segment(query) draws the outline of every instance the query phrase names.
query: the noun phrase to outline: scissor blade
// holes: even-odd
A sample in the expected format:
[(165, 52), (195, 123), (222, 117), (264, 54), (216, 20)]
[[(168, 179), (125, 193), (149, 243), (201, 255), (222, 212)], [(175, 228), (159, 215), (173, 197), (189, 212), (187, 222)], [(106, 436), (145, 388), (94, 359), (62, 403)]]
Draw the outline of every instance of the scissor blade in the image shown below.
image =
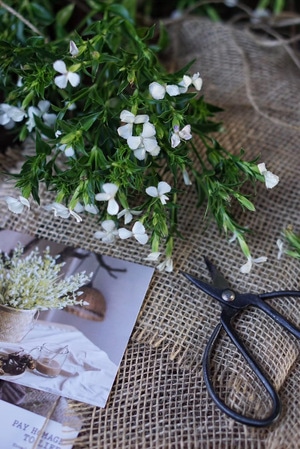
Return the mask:
[(222, 290), (229, 289), (230, 287), (227, 281), (221, 273), (210, 260), (206, 257), (204, 257), (205, 262), (210, 274), (214, 286)]
[(219, 301), (220, 301), (221, 296), (224, 289), (215, 286), (207, 283), (185, 272), (181, 272), (187, 279), (193, 283), (193, 284), (204, 292), (211, 296), (215, 299)]

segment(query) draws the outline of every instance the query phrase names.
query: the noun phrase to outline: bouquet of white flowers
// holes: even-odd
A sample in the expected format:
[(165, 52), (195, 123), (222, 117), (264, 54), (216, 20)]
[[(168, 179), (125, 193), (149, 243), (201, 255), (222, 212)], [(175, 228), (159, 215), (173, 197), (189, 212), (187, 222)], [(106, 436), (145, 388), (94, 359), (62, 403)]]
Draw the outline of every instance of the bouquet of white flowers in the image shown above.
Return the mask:
[(78, 297), (81, 293), (79, 288), (90, 281), (92, 274), (88, 275), (84, 272), (78, 273), (65, 278), (62, 277), (61, 269), (65, 263), (57, 263), (57, 257), (51, 257), (48, 246), (41, 255), (37, 247), (26, 256), (23, 255), (24, 248), (19, 244), (14, 250), (11, 256), (0, 252), (0, 304), (12, 307), (17, 309), (36, 310), (43, 310), (56, 308), (61, 309), (69, 305), (81, 305), (84, 303)]
[(0, 107), (0, 124), (18, 135), (21, 141), (29, 138), (35, 141), (36, 153), (27, 159), (19, 174), (15, 175), (17, 195), (6, 199), (9, 209), (18, 214), (30, 207), (30, 199), (40, 202), (40, 184), (57, 194), (54, 202), (43, 206), (56, 216), (64, 219), (73, 217), (78, 222), (83, 219), (83, 214), (96, 214), (99, 218), (99, 228), (95, 230), (95, 237), (107, 243), (115, 243), (117, 239), (135, 238), (141, 245), (150, 244), (150, 260), (158, 260), (162, 251), (165, 255), (158, 268), (173, 271), (172, 255), (175, 237), (180, 237), (177, 220), (180, 203), (181, 177), (185, 189), (196, 188), (200, 204), (206, 203), (208, 215), (213, 216), (222, 232), (236, 237), (248, 261), (252, 259), (245, 235), (248, 230), (237, 222), (232, 213), (233, 202), (251, 211), (256, 210), (250, 196), (242, 191), (245, 183), (265, 182), (268, 189), (277, 185), (278, 177), (267, 170), (265, 164), (244, 160), (244, 152), (234, 154), (222, 147), (215, 137), (221, 126), (211, 119), (219, 109), (205, 101), (202, 95), (202, 78), (198, 72), (190, 71), (191, 63), (176, 73), (168, 73), (157, 57), (165, 32), (160, 40), (153, 40), (155, 27), (147, 29), (138, 27), (122, 2), (89, 2), (88, 11), (74, 29), (67, 24), (74, 17), (75, 2), (55, 9), (49, 0), (38, 3), (22, 1), (18, 3), (18, 12), (13, 7), (15, 2), (2, 3), (1, 21), (4, 25), (0, 32), (0, 88), (5, 98)]

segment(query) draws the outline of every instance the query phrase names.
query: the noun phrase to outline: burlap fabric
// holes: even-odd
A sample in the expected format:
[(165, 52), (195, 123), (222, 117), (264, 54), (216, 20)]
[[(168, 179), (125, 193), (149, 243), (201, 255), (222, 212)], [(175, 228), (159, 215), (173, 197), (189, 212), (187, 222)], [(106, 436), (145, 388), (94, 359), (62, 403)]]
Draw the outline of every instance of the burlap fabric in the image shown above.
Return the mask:
[[(199, 70), (204, 80), (203, 92), (207, 100), (226, 109), (221, 115), (225, 129), (220, 140), (227, 148), (237, 152), (243, 146), (249, 159), (260, 153), (268, 168), (280, 176), (280, 183), (274, 190), (268, 191), (262, 185), (257, 188), (256, 213), (237, 211), (239, 221), (255, 231), (247, 238), (254, 256), (268, 255), (268, 262), (254, 267), (249, 275), (240, 275), (239, 268), (245, 261), (238, 246), (228, 243), (212, 223), (203, 226), (204, 209), (196, 209), (197, 199), (192, 187), (181, 194), (180, 227), (185, 239), (177, 241), (174, 257), (175, 268), (172, 274), (156, 272), (132, 335), (106, 408), (103, 410), (77, 403), (70, 404), (83, 416), (84, 423), (82, 431), (75, 443), (75, 448), (190, 448), (280, 449), (300, 447), (300, 416), (299, 399), (300, 365), (298, 359), (299, 343), (263, 314), (252, 309), (240, 315), (236, 328), (280, 392), (283, 404), (283, 411), (279, 421), (270, 428), (256, 429), (239, 424), (224, 416), (214, 405), (208, 395), (202, 378), (201, 359), (207, 340), (218, 320), (219, 308), (211, 299), (188, 283), (178, 270), (208, 278), (202, 255), (209, 256), (222, 270), (234, 286), (241, 291), (260, 292), (274, 290), (299, 288), (299, 262), (287, 257), (277, 260), (276, 240), (287, 225), (292, 224), (299, 230), (298, 198), (299, 134), (300, 111), (299, 106), (300, 77), (298, 69), (283, 46), (266, 46), (266, 36), (252, 34), (244, 27), (216, 24), (200, 18), (190, 18), (169, 27), (171, 42), (169, 55), (179, 68), (195, 57), (194, 72)], [(41, 208), (34, 208), (28, 215), (12, 216), (3, 205), (0, 220), (1, 226), (137, 262), (141, 262), (148, 253), (147, 249), (128, 241), (112, 246), (105, 246), (92, 237), (98, 224), (95, 219), (87, 218), (79, 225), (73, 221), (55, 220)], [(268, 398), (227, 338), (224, 335), (214, 354), (213, 373), (221, 396), (237, 410), (262, 417), (269, 406)], [(300, 326), (299, 300), (286, 298), (271, 304)], [(10, 150), (4, 163), (19, 156)], [(42, 203), (49, 202), (51, 197), (49, 193), (43, 192)], [(2, 184), (3, 196), (11, 188), (6, 184)]]

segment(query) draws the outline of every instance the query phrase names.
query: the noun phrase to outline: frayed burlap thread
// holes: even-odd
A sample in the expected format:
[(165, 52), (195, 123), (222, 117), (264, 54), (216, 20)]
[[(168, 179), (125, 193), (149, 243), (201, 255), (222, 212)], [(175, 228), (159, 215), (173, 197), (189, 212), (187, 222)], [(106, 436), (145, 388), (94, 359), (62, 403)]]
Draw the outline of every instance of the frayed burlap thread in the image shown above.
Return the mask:
[[(286, 256), (278, 261), (276, 241), (285, 227), (292, 224), (296, 230), (300, 228), (298, 207), (300, 114), (299, 103), (300, 81), (299, 70), (283, 46), (268, 48), (259, 42), (260, 36), (252, 34), (248, 28), (210, 22), (200, 18), (191, 18), (169, 25), (170, 39), (169, 58), (178, 68), (196, 58), (192, 70), (199, 71), (204, 80), (203, 90), (206, 100), (225, 109), (220, 115), (224, 124), (224, 131), (219, 139), (225, 147), (237, 153), (244, 147), (249, 160), (260, 154), (269, 169), (280, 176), (280, 184), (268, 192), (263, 185), (258, 186), (255, 200), (256, 213), (236, 211), (239, 222), (253, 230), (248, 239), (254, 257), (268, 256), (268, 262), (254, 267), (249, 275), (240, 275), (239, 268), (245, 261), (237, 245), (228, 243), (213, 223), (203, 224), (205, 210), (196, 208), (197, 199), (192, 187), (185, 187), (180, 199), (179, 221), (184, 239), (176, 242), (173, 274), (155, 272), (105, 410), (70, 401), (70, 405), (84, 420), (82, 429), (74, 448), (113, 449), (132, 448), (267, 449), (300, 448), (299, 406), (300, 394), (299, 342), (258, 310), (248, 309), (236, 321), (236, 329), (278, 390), (283, 402), (283, 412), (278, 422), (268, 429), (255, 429), (238, 424), (221, 413), (210, 399), (203, 381), (201, 363), (204, 348), (219, 316), (219, 305), (194, 287), (180, 274), (181, 270), (209, 280), (203, 257), (208, 256), (221, 270), (235, 288), (243, 292), (258, 292), (299, 288), (299, 262)], [(1, 226), (143, 264), (149, 250), (129, 240), (108, 247), (92, 237), (98, 226), (96, 217), (88, 217), (78, 224), (70, 220), (55, 220), (44, 209), (34, 206), (30, 212), (22, 216), (9, 215), (4, 206), (0, 218)], [(264, 417), (270, 405), (268, 398), (227, 337), (223, 335), (215, 350), (212, 365), (213, 381), (222, 398), (237, 411)], [(300, 322), (299, 300), (290, 298), (269, 301), (273, 306), (299, 326)], [(51, 193), (41, 190), (42, 205), (53, 200)], [(10, 189), (7, 183), (2, 185), (2, 198)], [(1, 164), (10, 164), (8, 156)]]

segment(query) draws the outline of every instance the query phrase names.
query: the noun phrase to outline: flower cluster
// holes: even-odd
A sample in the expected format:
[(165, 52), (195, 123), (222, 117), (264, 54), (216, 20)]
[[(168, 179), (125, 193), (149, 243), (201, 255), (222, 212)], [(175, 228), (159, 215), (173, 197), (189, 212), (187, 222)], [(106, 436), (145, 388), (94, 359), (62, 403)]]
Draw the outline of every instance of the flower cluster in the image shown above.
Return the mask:
[(4, 253), (0, 253), (0, 303), (14, 308), (23, 309), (34, 309), (43, 310), (56, 308), (61, 309), (69, 305), (81, 305), (84, 303), (77, 297), (82, 293), (78, 289), (82, 286), (90, 281), (92, 274), (88, 275), (84, 272), (78, 273), (62, 279), (61, 269), (65, 263), (57, 263), (57, 257), (51, 257), (49, 247), (41, 254), (37, 248), (24, 257), (24, 248), (19, 244), (10, 256)]
[[(17, 195), (5, 198), (10, 212), (21, 213), (30, 209), (31, 198), (39, 203), (39, 185), (44, 182), (49, 190), (56, 192), (55, 202), (43, 206), (58, 219), (74, 218), (79, 223), (85, 214), (98, 215), (101, 223), (94, 237), (108, 243), (131, 238), (143, 245), (149, 244), (151, 248), (148, 260), (158, 261), (158, 269), (169, 271), (173, 269), (172, 255), (176, 237), (180, 236), (178, 221), (181, 181), (188, 188), (195, 188), (199, 195), (199, 204), (206, 202), (207, 209), (223, 232), (235, 234), (248, 263), (246, 272), (253, 261), (245, 237), (246, 229), (235, 221), (230, 209), (232, 200), (252, 212), (256, 209), (251, 200), (241, 192), (245, 181), (265, 183), (267, 188), (273, 188), (280, 180), (256, 160), (250, 162), (222, 147), (209, 133), (220, 130), (220, 124), (211, 120), (219, 108), (206, 103), (202, 94), (203, 81), (199, 72), (190, 72), (190, 65), (173, 74), (167, 73), (148, 41), (152, 36), (153, 30), (139, 29), (123, 6), (116, 8), (112, 2), (100, 2), (98, 11), (91, 11), (81, 22), (81, 34), (59, 30), (59, 38), (43, 37), (49, 31), (45, 28), (40, 36), (32, 36), (32, 30), (25, 30), (16, 53), (15, 46), (20, 36), (12, 33), (18, 28), (18, 15), (9, 16), (9, 10), (4, 14), (12, 34), (10, 42), (0, 31), (0, 68), (5, 99), (0, 106), (0, 124), (18, 135), (21, 140), (31, 137), (36, 142), (36, 154), (27, 159), (16, 179)], [(73, 11), (63, 8), (60, 14), (70, 18)], [(37, 17), (34, 30), (40, 25)]]

